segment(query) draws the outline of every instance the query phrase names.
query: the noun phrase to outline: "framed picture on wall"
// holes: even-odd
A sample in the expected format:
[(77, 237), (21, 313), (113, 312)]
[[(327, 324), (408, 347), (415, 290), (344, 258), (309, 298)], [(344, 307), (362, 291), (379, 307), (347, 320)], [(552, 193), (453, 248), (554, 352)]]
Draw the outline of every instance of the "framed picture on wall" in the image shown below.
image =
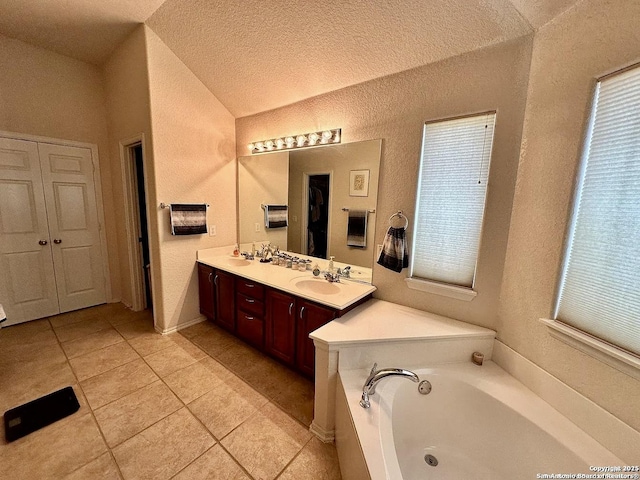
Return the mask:
[(350, 182), (349, 195), (359, 197), (368, 197), (369, 185), (370, 170), (350, 170)]

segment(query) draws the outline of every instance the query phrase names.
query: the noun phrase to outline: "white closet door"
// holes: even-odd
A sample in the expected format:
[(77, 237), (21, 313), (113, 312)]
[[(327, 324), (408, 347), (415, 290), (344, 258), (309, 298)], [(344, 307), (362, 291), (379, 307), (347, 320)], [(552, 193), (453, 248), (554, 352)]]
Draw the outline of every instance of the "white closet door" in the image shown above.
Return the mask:
[(60, 311), (65, 312), (106, 302), (105, 285), (94, 182), (93, 178), (94, 168), (90, 149), (43, 143), (39, 143), (40, 161), (46, 201)]
[(44, 317), (58, 313), (59, 309), (52, 259), (51, 244), (49, 235), (37, 143), (33, 142), (0, 137), (0, 301), (6, 312), (8, 325)]

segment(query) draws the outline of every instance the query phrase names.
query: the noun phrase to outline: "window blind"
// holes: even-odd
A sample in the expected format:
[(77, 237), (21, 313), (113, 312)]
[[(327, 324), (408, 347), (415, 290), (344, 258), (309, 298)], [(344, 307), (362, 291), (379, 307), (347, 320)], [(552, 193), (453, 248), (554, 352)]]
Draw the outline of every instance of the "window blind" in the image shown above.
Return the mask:
[(640, 354), (640, 68), (635, 68), (598, 82), (577, 186), (572, 223), (569, 231), (563, 276), (561, 283), (556, 319), (636, 354)]
[(411, 277), (425, 279), (472, 288), (480, 240), (495, 121), (495, 111), (478, 115), (426, 124), (423, 133), (423, 145), (418, 185), (413, 255)]

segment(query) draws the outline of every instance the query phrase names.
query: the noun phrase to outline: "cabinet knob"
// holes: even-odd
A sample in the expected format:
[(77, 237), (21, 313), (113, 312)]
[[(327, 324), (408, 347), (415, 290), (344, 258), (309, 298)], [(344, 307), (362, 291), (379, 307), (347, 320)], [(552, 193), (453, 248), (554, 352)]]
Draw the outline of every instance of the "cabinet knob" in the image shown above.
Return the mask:
[(251, 316), (245, 315), (245, 319), (249, 321), (251, 321), (255, 319), (253, 316)]
[(216, 274), (214, 278), (214, 283), (217, 287), (218, 283), (218, 275)]
[(208, 280), (211, 285), (212, 283), (212, 278), (213, 272), (210, 272), (208, 275)]
[(42, 246), (46, 246), (48, 243), (48, 241), (46, 240), (41, 240), (37, 243)]
[(61, 244), (62, 242), (62, 240), (60, 239), (54, 239), (53, 242), (55, 244)]
[(303, 319), (303, 316), (305, 308), (306, 307), (302, 306), (299, 315), (300, 320), (301, 319)]
[(256, 286), (253, 284), (245, 283), (245, 286), (248, 288), (253, 288)]
[(293, 315), (292, 314), (292, 310), (294, 305), (294, 302), (291, 302), (289, 306), (289, 316)]
[(253, 299), (247, 298), (245, 299), (247, 303), (251, 304), (255, 303), (255, 300)]

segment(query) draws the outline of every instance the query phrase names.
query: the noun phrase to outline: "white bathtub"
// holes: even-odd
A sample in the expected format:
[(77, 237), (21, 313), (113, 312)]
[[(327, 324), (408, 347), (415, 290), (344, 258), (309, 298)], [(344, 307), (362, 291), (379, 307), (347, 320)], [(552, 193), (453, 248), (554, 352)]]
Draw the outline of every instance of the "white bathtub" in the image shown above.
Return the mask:
[[(404, 378), (394, 377), (383, 379), (371, 397), (371, 408), (365, 410), (358, 404), (367, 372), (363, 370), (340, 371), (340, 376), (350, 414), (371, 480), (463, 479), (526, 479), (545, 478), (542, 474), (594, 474), (590, 466), (624, 466), (622, 461), (495, 364), (489, 361), (481, 367), (468, 363), (447, 365), (436, 368), (414, 370), (422, 380), (429, 380), (433, 388), (429, 395), (420, 395), (416, 384)], [(438, 466), (429, 466), (424, 459), (429, 454), (437, 458)], [(343, 435), (336, 433), (337, 446), (340, 454)], [(346, 467), (346, 480), (357, 475)]]

